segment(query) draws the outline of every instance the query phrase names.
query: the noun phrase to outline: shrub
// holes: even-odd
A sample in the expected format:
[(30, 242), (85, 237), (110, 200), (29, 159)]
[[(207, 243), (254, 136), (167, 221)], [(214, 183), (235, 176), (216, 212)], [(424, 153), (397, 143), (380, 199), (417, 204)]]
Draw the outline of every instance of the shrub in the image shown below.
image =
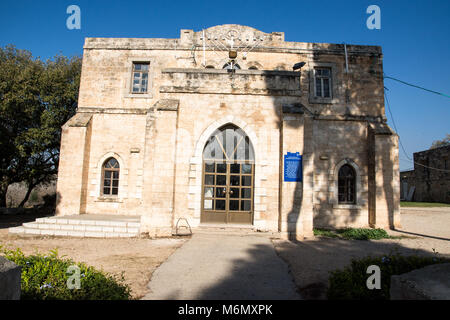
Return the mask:
[[(20, 249), (14, 250), (8, 250), (0, 248), (0, 252), (4, 254), (6, 258), (22, 267), (21, 298), (25, 300), (122, 300), (131, 299), (130, 287), (124, 283), (123, 273), (120, 278), (95, 269), (82, 263), (76, 263), (69, 259), (59, 258), (56, 250), (52, 251), (47, 255), (38, 254), (25, 256)], [(67, 280), (72, 274), (67, 272), (69, 266), (74, 265), (80, 267), (80, 289), (69, 289), (67, 285)]]
[(337, 231), (328, 230), (324, 229), (314, 228), (313, 231), (315, 236), (323, 236), (333, 238), (339, 238), (339, 235), (335, 232)]
[(56, 205), (56, 193), (52, 193), (54, 194), (47, 194), (43, 196), (43, 200), (44, 202), (43, 206), (46, 207), (55, 207)]
[(314, 234), (328, 237), (345, 239), (348, 240), (372, 240), (387, 239), (400, 238), (391, 236), (383, 229), (359, 228), (346, 228), (344, 229), (331, 230), (321, 229), (314, 229)]
[[(327, 294), (328, 299), (374, 300), (388, 300), (390, 297), (389, 293), (390, 289), (390, 281), (391, 275), (397, 275), (409, 272), (416, 269), (422, 268), (428, 265), (439, 263), (449, 262), (450, 259), (441, 258), (436, 255), (434, 257), (414, 256), (402, 256), (399, 254), (389, 254), (391, 255), (376, 257), (368, 257), (357, 260), (352, 260), (351, 265), (342, 270), (338, 270), (331, 272)], [(381, 279), (381, 289), (375, 289), (369, 290), (366, 285), (366, 281), (371, 274), (367, 274), (367, 268), (371, 265), (376, 265), (380, 267)]]
[(38, 201), (39, 200), (38, 193), (36, 191), (32, 191), (29, 198), (29, 202), (34, 203)]
[(343, 229), (338, 231), (338, 232), (344, 239), (365, 240), (377, 240), (385, 238), (390, 238), (390, 237), (386, 231), (387, 230), (382, 229), (378, 229), (356, 228), (349, 228), (347, 229)]

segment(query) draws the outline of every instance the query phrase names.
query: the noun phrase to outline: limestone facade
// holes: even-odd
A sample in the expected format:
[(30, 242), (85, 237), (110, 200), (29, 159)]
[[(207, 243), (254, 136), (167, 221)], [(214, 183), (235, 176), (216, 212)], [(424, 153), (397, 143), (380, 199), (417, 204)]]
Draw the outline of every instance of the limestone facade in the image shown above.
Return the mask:
[[(251, 224), (255, 229), (273, 231), (299, 239), (313, 235), (313, 227), (361, 227), (374, 226), (384, 228), (399, 226), (399, 198), (398, 137), (386, 124), (383, 89), (382, 51), (379, 46), (369, 46), (292, 42), (285, 41), (283, 32), (265, 33), (249, 27), (237, 25), (221, 25), (200, 31), (182, 30), (179, 39), (87, 38), (85, 43), (77, 114), (63, 126), (60, 163), (57, 187), (57, 214), (124, 214), (141, 216), (141, 230), (153, 236), (170, 234), (181, 217), (194, 228), (202, 224), (204, 181), (204, 148), (213, 133), (225, 125), (232, 125), (244, 131), (254, 149)], [(109, 158), (116, 159), (120, 167), (117, 195), (103, 195), (103, 167)], [(302, 157), (302, 182), (289, 182), (284, 179), (284, 155), (288, 152), (299, 153)], [(340, 202), (338, 175), (343, 165), (353, 167), (353, 201)], [(147, 91), (133, 94), (133, 65), (143, 63), (148, 66)], [(319, 83), (318, 68), (329, 70), (328, 84)], [(292, 65), (305, 62), (301, 68), (293, 71)], [(240, 68), (223, 69), (230, 62)], [(317, 86), (323, 89), (318, 95)]]

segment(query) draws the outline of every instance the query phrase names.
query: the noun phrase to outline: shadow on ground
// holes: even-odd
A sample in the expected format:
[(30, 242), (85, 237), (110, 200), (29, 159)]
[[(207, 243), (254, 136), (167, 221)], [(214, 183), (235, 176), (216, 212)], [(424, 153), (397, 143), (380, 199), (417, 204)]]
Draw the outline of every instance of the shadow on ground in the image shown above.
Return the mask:
[[(38, 218), (52, 216), (54, 215), (54, 208), (15, 208), (9, 209), (8, 207), (8, 213), (0, 212), (0, 229), (7, 229), (7, 228), (20, 226), (24, 223), (29, 222), (34, 222)], [(3, 207), (2, 210), (6, 211)]]
[(306, 299), (326, 299), (326, 293), (330, 272), (350, 265), (352, 259), (392, 254), (428, 256), (433, 255), (433, 248), (413, 249), (409, 239), (389, 239), (364, 241), (335, 239), (320, 237), (299, 242), (275, 239), (270, 243), (267, 238), (260, 242), (250, 241), (249, 236), (235, 237), (221, 237), (216, 239), (213, 237), (198, 239), (194, 243), (192, 239), (170, 257), (155, 273), (149, 288), (152, 292), (145, 299), (193, 299), (210, 300), (214, 299), (229, 300), (281, 299), (285, 300)]
[[(204, 289), (198, 297), (201, 300), (221, 299), (256, 300), (264, 299), (277, 300), (294, 300), (301, 299), (289, 270), (287, 266), (275, 256), (273, 246), (260, 244), (253, 247), (247, 251), (249, 257), (244, 259), (234, 259), (232, 262), (232, 269), (219, 281), (213, 285)], [(284, 272), (284, 276), (279, 274)]]
[(413, 255), (428, 256), (433, 255), (433, 248), (429, 248), (429, 251), (418, 249), (408, 248), (401, 243), (402, 240), (369, 240), (371, 241), (334, 239), (323, 237), (318, 237), (313, 240), (307, 240), (300, 242), (291, 242), (278, 240), (274, 240), (274, 244), (277, 252), (281, 258), (287, 262), (294, 277), (295, 281), (300, 293), (304, 299), (325, 299), (328, 286), (328, 282), (329, 272), (333, 271), (337, 269), (342, 269), (350, 264), (352, 259), (363, 258), (369, 256), (378, 256), (386, 255), (398, 252), (403, 255)]
[(270, 240), (266, 237), (246, 235), (238, 236), (234, 235), (204, 234), (194, 234), (192, 238), (180, 248), (163, 264), (154, 273), (149, 286), (150, 293), (144, 299), (187, 299), (216, 300), (259, 300), (272, 299), (295, 300), (300, 298), (286, 264), (277, 255)]

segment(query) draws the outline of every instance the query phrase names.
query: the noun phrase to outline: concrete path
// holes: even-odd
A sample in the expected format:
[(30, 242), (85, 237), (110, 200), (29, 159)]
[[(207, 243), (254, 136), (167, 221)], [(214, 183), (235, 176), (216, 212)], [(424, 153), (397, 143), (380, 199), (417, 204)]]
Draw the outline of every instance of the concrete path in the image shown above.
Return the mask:
[(150, 291), (143, 299), (200, 299), (204, 300), (217, 299), (225, 300), (230, 299), (242, 300), (261, 299), (300, 299), (286, 263), (278, 257), (269, 238), (262, 236), (244, 235), (194, 234), (192, 238), (188, 241), (165, 261), (154, 273), (148, 287)]

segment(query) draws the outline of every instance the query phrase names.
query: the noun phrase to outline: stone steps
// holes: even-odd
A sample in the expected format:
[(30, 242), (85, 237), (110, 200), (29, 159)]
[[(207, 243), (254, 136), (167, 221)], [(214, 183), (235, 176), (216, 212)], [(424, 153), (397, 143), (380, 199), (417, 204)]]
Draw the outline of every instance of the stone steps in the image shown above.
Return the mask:
[(226, 225), (228, 226), (206, 225), (207, 224), (192, 228), (192, 233), (211, 234), (235, 235), (244, 235), (261, 236), (278, 238), (280, 236), (278, 232), (261, 232), (255, 229), (254, 226), (246, 225)]
[(109, 219), (106, 217), (93, 217), (90, 215), (88, 219), (84, 214), (79, 216), (59, 217), (39, 218), (32, 222), (25, 223), (19, 227), (9, 228), (9, 234), (30, 235), (41, 235), (56, 236), (79, 237), (110, 238), (126, 238), (139, 236), (140, 232), (140, 219), (128, 219), (130, 218), (119, 219), (113, 216)]

